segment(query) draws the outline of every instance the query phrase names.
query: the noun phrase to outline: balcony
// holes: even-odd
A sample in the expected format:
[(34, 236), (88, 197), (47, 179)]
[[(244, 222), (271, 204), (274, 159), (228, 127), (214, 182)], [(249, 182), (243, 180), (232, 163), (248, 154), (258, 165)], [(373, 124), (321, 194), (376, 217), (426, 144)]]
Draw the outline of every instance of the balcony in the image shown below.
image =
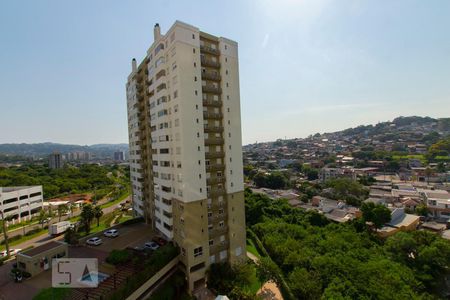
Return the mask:
[(211, 185), (219, 183), (224, 183), (225, 181), (225, 177), (210, 177), (212, 178), (207, 178), (207, 185)]
[(221, 79), (221, 77), (219, 73), (217, 72), (206, 71), (201, 73), (201, 78), (205, 80), (218, 81), (222, 80)]
[(213, 59), (204, 58), (206, 57), (201, 57), (201, 65), (204, 66), (215, 68), (220, 68), (220, 63), (216, 61), (211, 60)]
[(207, 172), (216, 171), (224, 170), (225, 166), (222, 164), (211, 164), (206, 166), (206, 170)]
[(213, 55), (220, 55), (220, 51), (218, 49), (210, 47), (211, 46), (201, 45), (200, 48), (201, 52), (205, 52)]
[(226, 206), (226, 205), (225, 201), (215, 201), (207, 205), (207, 207), (210, 211), (212, 209), (217, 210), (221, 208), (225, 208)]
[(216, 133), (217, 132), (223, 132), (223, 127), (221, 126), (212, 126), (205, 124), (204, 127), (204, 132), (208, 133), (212, 132)]
[(221, 107), (222, 105), (222, 101), (220, 100), (203, 100), (203, 105), (206, 106)]
[(207, 197), (216, 197), (221, 196), (225, 194), (225, 190), (223, 188), (219, 189), (215, 188), (217, 189), (211, 189), (211, 190), (207, 192)]
[(205, 141), (205, 145), (220, 145), (224, 143), (224, 139), (222, 138), (206, 138)]
[(226, 226), (222, 226), (224, 227), (219, 227), (209, 230), (209, 233), (210, 237), (214, 237), (226, 234), (228, 230), (228, 227)]
[(212, 85), (204, 85), (202, 86), (202, 90), (205, 94), (206, 93), (221, 94), (222, 93), (222, 89), (220, 87)]
[(228, 241), (221, 241), (223, 242), (218, 242), (217, 244), (210, 246), (210, 253), (219, 253), (220, 251), (227, 250), (229, 245)]
[(204, 119), (220, 119), (218, 120), (222, 119), (223, 116), (222, 113), (215, 113), (205, 112), (203, 113)]
[(206, 152), (205, 154), (205, 158), (207, 159), (216, 158), (223, 158), (224, 156), (224, 152)]

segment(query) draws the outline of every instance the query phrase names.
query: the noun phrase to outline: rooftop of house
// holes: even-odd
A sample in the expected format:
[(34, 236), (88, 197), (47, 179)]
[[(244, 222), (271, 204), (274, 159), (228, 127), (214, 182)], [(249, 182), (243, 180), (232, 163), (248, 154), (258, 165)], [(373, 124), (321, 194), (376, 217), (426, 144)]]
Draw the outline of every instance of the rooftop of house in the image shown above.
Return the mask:
[(52, 241), (50, 242), (37, 247), (31, 249), (20, 253), (22, 255), (28, 256), (29, 257), (33, 257), (41, 254), (47, 252), (47, 251), (61, 246), (66, 245), (66, 243), (57, 241)]
[(415, 222), (417, 222), (420, 218), (419, 216), (410, 214), (406, 214), (403, 208), (396, 208), (392, 211), (391, 216), (391, 221), (387, 224), (390, 226), (398, 228), (399, 227), (408, 226)]

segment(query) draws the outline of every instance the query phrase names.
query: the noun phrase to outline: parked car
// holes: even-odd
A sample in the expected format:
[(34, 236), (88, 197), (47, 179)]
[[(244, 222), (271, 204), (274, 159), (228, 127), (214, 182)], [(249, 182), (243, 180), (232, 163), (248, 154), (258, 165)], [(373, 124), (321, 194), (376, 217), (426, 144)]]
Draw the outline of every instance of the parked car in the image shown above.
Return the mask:
[(96, 246), (102, 244), (102, 240), (101, 239), (97, 237), (94, 237), (89, 239), (85, 242), (89, 245), (94, 245)]
[(152, 250), (156, 250), (160, 247), (159, 246), (156, 242), (152, 241), (150, 242), (146, 242), (144, 245), (145, 248)]
[(112, 229), (105, 231), (104, 234), (105, 237), (117, 237), (119, 235), (118, 230), (114, 229)]
[(160, 237), (155, 237), (151, 240), (153, 241), (159, 245), (159, 246), (163, 246), (167, 244), (167, 242), (164, 238)]

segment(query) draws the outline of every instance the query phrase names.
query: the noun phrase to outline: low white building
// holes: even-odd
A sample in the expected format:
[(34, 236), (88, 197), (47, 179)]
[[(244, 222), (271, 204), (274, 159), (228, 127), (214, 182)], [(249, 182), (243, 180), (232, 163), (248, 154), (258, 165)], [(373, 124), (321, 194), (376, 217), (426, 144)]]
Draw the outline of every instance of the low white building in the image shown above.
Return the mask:
[(43, 197), (42, 186), (24, 186), (22, 187), (0, 187), (0, 209), (3, 213), (5, 218), (9, 217), (20, 222), (24, 219), (28, 220), (33, 215), (37, 213), (42, 209), (43, 205)]

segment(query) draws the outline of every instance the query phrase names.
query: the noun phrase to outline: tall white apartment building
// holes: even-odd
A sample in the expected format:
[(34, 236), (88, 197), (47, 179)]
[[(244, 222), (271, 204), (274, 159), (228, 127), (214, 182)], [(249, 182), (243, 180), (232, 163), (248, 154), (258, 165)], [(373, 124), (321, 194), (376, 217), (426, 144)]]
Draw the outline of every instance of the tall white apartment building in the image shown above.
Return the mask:
[(26, 186), (22, 187), (0, 187), (0, 209), (3, 213), (4, 219), (13, 219), (21, 222), (23, 219), (28, 220), (32, 217), (31, 216), (37, 213), (42, 209), (43, 205), (43, 199), (42, 186)]
[(244, 197), (238, 59), (238, 45), (234, 41), (205, 33), (193, 26), (177, 21), (163, 36), (157, 23), (154, 28), (154, 41), (140, 65), (133, 59), (131, 73), (126, 84), (127, 98), (131, 176), (133, 192), (133, 207), (136, 215), (142, 216), (167, 238), (173, 240), (181, 249), (181, 260), (191, 291), (205, 285), (205, 273), (210, 263), (226, 261), (234, 262), (245, 257), (246, 253)]

